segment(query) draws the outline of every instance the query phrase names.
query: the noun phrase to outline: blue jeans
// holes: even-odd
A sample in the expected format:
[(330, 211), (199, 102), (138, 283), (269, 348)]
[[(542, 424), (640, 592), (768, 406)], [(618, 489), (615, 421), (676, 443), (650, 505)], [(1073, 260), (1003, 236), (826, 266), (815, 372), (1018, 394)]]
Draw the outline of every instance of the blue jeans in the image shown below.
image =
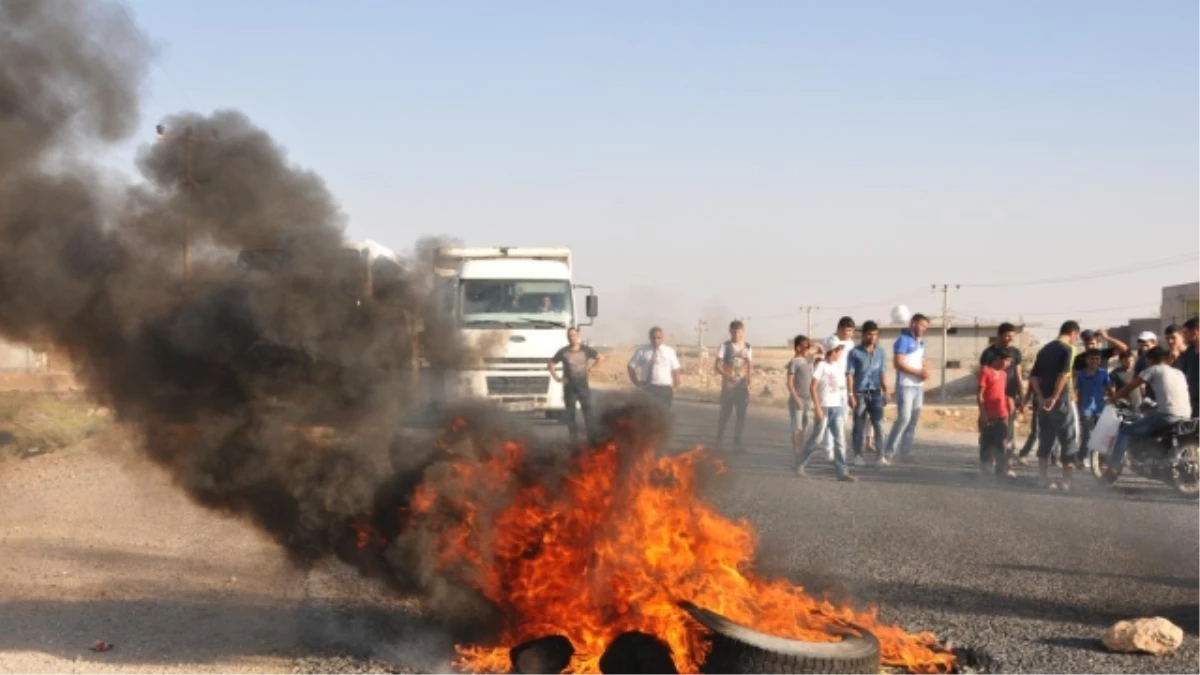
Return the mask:
[(844, 426), (846, 411), (846, 407), (823, 407), (824, 417), (816, 422), (798, 463), (798, 467), (804, 467), (813, 453), (822, 442), (827, 431), (832, 435), (834, 446), (835, 468), (838, 475), (845, 475), (847, 471), (845, 452)]
[(1109, 466), (1117, 468), (1122, 466), (1124, 457), (1133, 438), (1153, 436), (1169, 429), (1182, 420), (1182, 417), (1156, 412), (1147, 415), (1128, 425), (1122, 426), (1119, 431), (1109, 461)]
[(883, 440), (883, 421), (885, 402), (883, 393), (879, 391), (856, 392), (856, 404), (852, 426), (853, 452), (856, 457), (861, 455), (865, 441), (866, 425), (868, 417), (873, 427), (876, 447), (876, 452), (882, 452), (881, 448)]
[(886, 447), (886, 456), (890, 458), (897, 454), (897, 441), (899, 441), (899, 454), (904, 458), (911, 454), (914, 436), (918, 425), (921, 409), (923, 405), (924, 391), (923, 386), (901, 386), (896, 388), (896, 397), (897, 417), (888, 436)]

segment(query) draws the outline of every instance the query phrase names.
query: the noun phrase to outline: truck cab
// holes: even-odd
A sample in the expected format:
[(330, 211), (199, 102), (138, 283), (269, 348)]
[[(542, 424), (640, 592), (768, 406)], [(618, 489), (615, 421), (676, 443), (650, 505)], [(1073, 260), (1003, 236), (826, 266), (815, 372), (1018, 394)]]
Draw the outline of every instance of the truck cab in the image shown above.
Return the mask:
[[(513, 411), (542, 411), (553, 418), (564, 410), (562, 387), (551, 378), (545, 363), (566, 343), (566, 329), (589, 325), (598, 313), (598, 301), (590, 287), (573, 284), (571, 252), (568, 247), (446, 247), (435, 252), (435, 291), (444, 311), (451, 316), (467, 343), (477, 349), (481, 357), (468, 369), (434, 375), (430, 394), (439, 405), (466, 398), (485, 398)], [(576, 290), (588, 291), (581, 311), (576, 300)], [(580, 322), (580, 313), (588, 321)]]

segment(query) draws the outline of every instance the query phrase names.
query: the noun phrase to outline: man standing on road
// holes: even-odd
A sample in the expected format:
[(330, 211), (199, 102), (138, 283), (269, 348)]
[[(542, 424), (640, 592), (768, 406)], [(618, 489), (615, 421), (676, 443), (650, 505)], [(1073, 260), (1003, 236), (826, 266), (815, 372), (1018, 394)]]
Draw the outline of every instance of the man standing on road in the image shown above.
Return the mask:
[[(1137, 356), (1134, 367), (1135, 376), (1150, 365), (1146, 359), (1147, 352), (1157, 346), (1157, 336), (1152, 331), (1143, 331), (1138, 336), (1136, 341), (1137, 351)], [(1151, 389), (1142, 386), (1143, 400), (1154, 400), (1155, 394)]]
[[(552, 378), (563, 384), (563, 393), (566, 420), (571, 442), (575, 443), (578, 438), (575, 410), (577, 402), (581, 410), (585, 423), (588, 443), (594, 446), (596, 442), (593, 409), (589, 383), (589, 372), (603, 361), (603, 356), (591, 347), (582, 344), (578, 328), (568, 328), (567, 333), (569, 344), (556, 352), (547, 365)], [(561, 377), (555, 365), (561, 365), (562, 369)]]
[(738, 320), (733, 320), (729, 327), (730, 339), (722, 344), (714, 362), (714, 371), (721, 377), (722, 385), (716, 447), (721, 450), (725, 431), (730, 417), (736, 412), (736, 418), (734, 430), (734, 452), (745, 451), (742, 443), (745, 420), (750, 393), (752, 366), (752, 352), (750, 344), (746, 342), (744, 324)]
[(853, 348), (848, 359), (848, 372), (849, 410), (853, 410), (852, 440), (855, 466), (860, 467), (866, 465), (862, 455), (868, 419), (874, 430), (874, 438), (883, 439), (882, 423), (888, 394), (885, 379), (886, 356), (884, 349), (878, 345), (879, 329), (875, 321), (866, 321), (861, 328), (861, 343)]
[(1166, 364), (1171, 366), (1186, 350), (1186, 345), (1183, 331), (1181, 327), (1173, 324), (1167, 326), (1164, 330), (1169, 355)]
[[(1074, 358), (1074, 346), (1080, 335), (1080, 325), (1073, 320), (1062, 323), (1058, 338), (1044, 346), (1039, 351), (1030, 375), (1030, 385), (1036, 404), (1036, 413), (1039, 417), (1038, 455), (1040, 475), (1051, 489), (1071, 490), (1071, 477), (1072, 463), (1079, 434), (1076, 407), (1073, 403), (1071, 375)], [(1062, 468), (1062, 481), (1057, 483), (1050, 481), (1048, 468), (1051, 451), (1056, 441), (1059, 445)]]
[[(980, 371), (992, 365), (998, 355), (1005, 354), (1009, 357), (1006, 373), (1006, 395), (1009, 399), (1007, 409), (1009, 413), (1005, 444), (1006, 452), (1015, 454), (1015, 429), (1016, 421), (1021, 412), (1024, 394), (1024, 383), (1021, 371), (1021, 351), (1014, 346), (1016, 338), (1016, 328), (1012, 323), (1004, 322), (999, 325), (996, 336), (991, 343), (982, 353), (980, 359)], [(1029, 453), (1023, 449), (1022, 456)], [(1031, 441), (1027, 446), (1032, 447)]]
[(1184, 372), (1189, 392), (1189, 398), (1192, 418), (1200, 417), (1200, 333), (1197, 318), (1193, 317), (1189, 319), (1184, 323), (1182, 331), (1186, 346), (1184, 351), (1174, 362), (1172, 366)]
[(930, 375), (924, 363), (925, 349), (922, 338), (928, 329), (929, 319), (920, 313), (913, 315), (908, 328), (904, 330), (894, 343), (893, 354), (893, 364), (897, 374), (896, 398), (897, 416), (880, 457), (880, 465), (889, 465), (893, 456), (897, 461), (910, 462), (913, 442), (924, 398), (924, 384)]
[(813, 379), (810, 385), (810, 393), (816, 404), (814, 411), (816, 424), (802, 454), (796, 456), (795, 473), (800, 477), (806, 476), (805, 465), (824, 437), (827, 431), (832, 431), (834, 440), (834, 455), (835, 469), (839, 482), (855, 482), (857, 479), (849, 474), (844, 451), (844, 423), (846, 411), (846, 392), (844, 388), (845, 378), (841, 371), (833, 362), (841, 356), (837, 353), (845, 348), (839, 344), (826, 351), (824, 360), (818, 362), (814, 369)]
[[(826, 339), (824, 346), (826, 353), (836, 345), (843, 347), (834, 366), (841, 369), (844, 380), (847, 372), (849, 355), (855, 346), (853, 339), (855, 328), (855, 323), (853, 318), (849, 316), (844, 316), (839, 319), (835, 334)], [(824, 443), (827, 456), (832, 461), (834, 449), (834, 439), (831, 431), (827, 431)], [(848, 410), (853, 412), (853, 404), (850, 404)], [(848, 387), (844, 392), (844, 396), (849, 393)]]
[(631, 357), (627, 365), (627, 373), (632, 384), (644, 391), (669, 409), (673, 402), (673, 397), (679, 388), (681, 366), (675, 350), (664, 343), (664, 334), (662, 328), (655, 326), (648, 331), (649, 344), (639, 347)]
[[(1078, 353), (1073, 364), (1073, 371), (1078, 372), (1087, 369), (1087, 361), (1085, 354), (1094, 350), (1099, 353), (1101, 360), (1101, 368), (1107, 370), (1112, 358), (1126, 352), (1129, 348), (1127, 344), (1113, 337), (1103, 328), (1095, 331), (1086, 330), (1081, 333), (1081, 339), (1083, 343), (1083, 352)], [(1101, 349), (1099, 345), (1100, 338), (1108, 342), (1109, 346)]]
[(810, 389), (813, 373), (812, 344), (807, 336), (799, 335), (794, 338), (794, 356), (787, 365), (785, 371), (785, 383), (789, 398), (788, 404), (790, 421), (792, 446), (794, 453), (799, 453), (807, 429), (812, 408)]

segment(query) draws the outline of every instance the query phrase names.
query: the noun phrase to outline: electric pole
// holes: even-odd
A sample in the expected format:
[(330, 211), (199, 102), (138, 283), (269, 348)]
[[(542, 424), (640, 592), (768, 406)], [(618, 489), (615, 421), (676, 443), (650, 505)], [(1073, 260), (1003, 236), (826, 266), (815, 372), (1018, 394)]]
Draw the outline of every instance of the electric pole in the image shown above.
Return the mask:
[(706, 321), (702, 319), (697, 321), (697, 326), (695, 329), (697, 333), (698, 339), (697, 345), (698, 349), (698, 354), (700, 357), (704, 357), (705, 347), (704, 337), (707, 325)]
[[(182, 134), (169, 134), (163, 125), (159, 124), (156, 128), (157, 139), (169, 141), (182, 140), (185, 146), (185, 179), (183, 183), (187, 190), (193, 191), (195, 184), (193, 173), (193, 143), (210, 142), (216, 140), (217, 136), (216, 131), (212, 132), (211, 138), (201, 138), (194, 133), (192, 127), (187, 127)], [(185, 213), (183, 252), (183, 278), (185, 286), (190, 282), (190, 257), (192, 221), (191, 208)]]
[(798, 309), (806, 313), (807, 317), (806, 324), (806, 335), (811, 339), (813, 339), (812, 330), (813, 330), (812, 317), (813, 312), (821, 308), (814, 306), (803, 306)]
[[(947, 374), (949, 306), (948, 299), (951, 285), (942, 284), (941, 289), (943, 297), (941, 320), (942, 324), (942, 332), (941, 379), (941, 398), (943, 403), (947, 402), (948, 398)], [(934, 284), (930, 287), (935, 293), (938, 289), (938, 286)], [(957, 290), (961, 287), (957, 284), (952, 287)]]

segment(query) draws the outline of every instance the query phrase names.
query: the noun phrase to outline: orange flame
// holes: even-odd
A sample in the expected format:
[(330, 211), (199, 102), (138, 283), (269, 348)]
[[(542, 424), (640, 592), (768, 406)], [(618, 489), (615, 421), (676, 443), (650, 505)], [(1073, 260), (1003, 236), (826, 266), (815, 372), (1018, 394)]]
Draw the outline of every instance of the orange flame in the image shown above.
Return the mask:
[(356, 520), (350, 523), (350, 527), (355, 530), (356, 536), (356, 547), (360, 549), (365, 548), (372, 543), (382, 544), (386, 543), (386, 539), (379, 531), (369, 524)]
[(613, 638), (629, 630), (658, 635), (670, 648), (679, 672), (698, 672), (708, 649), (703, 629), (678, 608), (677, 601), (688, 600), (755, 629), (780, 636), (813, 641), (835, 641), (828, 628), (851, 621), (872, 630), (881, 642), (883, 664), (920, 672), (950, 672), (956, 660), (928, 633), (913, 634), (878, 622), (875, 610), (861, 611), (816, 599), (786, 581), (760, 579), (751, 573), (756, 536), (748, 522), (728, 520), (696, 496), (696, 467), (708, 457), (699, 449), (673, 457), (656, 458), (652, 448), (639, 448), (635, 458), (621, 457), (613, 443), (576, 456), (564, 485), (552, 490), (544, 485), (523, 483), (519, 476), (526, 449), (518, 443), (505, 443), (500, 452), (480, 462), (456, 462), (441, 481), (424, 482), (412, 499), (413, 525), (434, 530), (438, 566), (457, 573), (498, 607), (504, 622), (496, 645), (458, 647), (457, 667), (476, 672), (509, 672), (509, 649), (521, 642), (557, 633), (568, 637), (576, 651), (567, 673), (598, 673), (600, 657)]

